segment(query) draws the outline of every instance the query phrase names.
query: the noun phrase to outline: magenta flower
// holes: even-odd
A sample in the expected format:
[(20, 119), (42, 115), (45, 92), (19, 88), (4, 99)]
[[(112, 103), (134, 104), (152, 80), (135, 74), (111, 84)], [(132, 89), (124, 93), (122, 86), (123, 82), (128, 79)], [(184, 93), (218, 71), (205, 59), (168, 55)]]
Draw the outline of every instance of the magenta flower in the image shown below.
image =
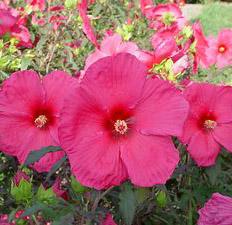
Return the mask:
[(100, 189), (119, 184), (129, 178), (136, 186), (152, 186), (156, 184), (164, 184), (171, 176), (179, 160), (179, 155), (172, 142), (171, 135), (178, 136), (182, 135), (182, 127), (188, 111), (188, 105), (181, 93), (173, 86), (167, 82), (158, 79), (146, 79), (146, 66), (130, 54), (122, 53), (115, 56), (107, 57), (96, 62), (88, 69), (82, 82), (79, 87), (71, 92), (64, 105), (59, 133), (61, 145), (68, 155), (73, 173), (83, 185)]
[[(4, 81), (0, 95), (0, 142), (1, 150), (7, 154), (16, 156), (21, 163), (23, 163), (31, 151), (40, 149), (47, 146), (59, 146), (58, 133), (57, 134), (58, 124), (60, 117), (60, 110), (62, 106), (66, 91), (70, 89), (75, 81), (73, 78), (64, 72), (58, 71), (53, 72), (41, 79), (34, 71), (22, 71), (12, 74), (8, 79)], [(40, 161), (34, 164), (35, 169), (40, 172), (45, 171), (49, 171), (53, 164), (65, 154), (61, 151), (53, 153), (49, 153), (43, 157)]]
[(186, 20), (183, 16), (181, 11), (177, 4), (173, 4), (168, 3), (166, 4), (159, 4), (155, 7), (154, 7), (146, 13), (147, 17), (151, 20), (153, 20), (153, 25), (152, 25), (156, 30), (165, 29), (172, 27), (176, 27), (177, 30), (180, 30), (186, 24)]
[(117, 225), (113, 219), (112, 215), (109, 213), (106, 215), (106, 217), (102, 223), (100, 224), (103, 225)]
[(198, 211), (198, 212), (200, 216), (197, 224), (200, 225), (231, 225), (232, 223), (232, 198), (227, 196), (224, 196), (218, 193), (214, 193), (211, 198), (205, 205), (203, 208)]
[(190, 105), (190, 109), (189, 114), (184, 126), (184, 131), (182, 139), (185, 144), (188, 144), (187, 150), (195, 161), (199, 166), (209, 166), (214, 164), (218, 154), (219, 154), (221, 146), (223, 146), (230, 151), (232, 151), (232, 144), (231, 140), (232, 136), (232, 106), (231, 102), (232, 96), (232, 88), (227, 86), (217, 86), (212, 84), (204, 83), (194, 83), (186, 87), (184, 94)]
[(216, 65), (218, 68), (222, 68), (228, 66), (232, 64), (232, 29), (224, 29), (220, 31), (217, 38), (211, 37), (208, 40), (209, 44), (209, 48), (207, 50), (207, 54), (209, 62), (211, 65), (216, 64)]

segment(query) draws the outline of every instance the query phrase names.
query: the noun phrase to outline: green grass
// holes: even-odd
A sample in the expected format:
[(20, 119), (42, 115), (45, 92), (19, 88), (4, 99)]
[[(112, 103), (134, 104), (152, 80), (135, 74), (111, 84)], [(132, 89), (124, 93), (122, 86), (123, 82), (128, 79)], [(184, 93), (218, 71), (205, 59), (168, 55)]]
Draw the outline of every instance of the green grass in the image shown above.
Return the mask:
[(201, 19), (200, 20), (202, 24), (206, 35), (217, 35), (218, 31), (222, 28), (232, 28), (232, 4), (228, 4), (216, 2), (217, 3), (212, 3), (205, 6), (203, 9), (202, 13), (198, 17), (197, 19)]

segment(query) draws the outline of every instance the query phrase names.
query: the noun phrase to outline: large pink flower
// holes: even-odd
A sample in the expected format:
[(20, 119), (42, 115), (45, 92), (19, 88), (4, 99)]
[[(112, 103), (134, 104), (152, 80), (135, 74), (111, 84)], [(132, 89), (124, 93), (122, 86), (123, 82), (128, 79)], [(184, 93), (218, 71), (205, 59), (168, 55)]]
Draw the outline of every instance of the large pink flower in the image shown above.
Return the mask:
[[(59, 144), (57, 130), (60, 117), (60, 110), (63, 104), (63, 100), (68, 89), (70, 89), (74, 82), (74, 78), (73, 78), (64, 72), (58, 71), (53, 72), (41, 79), (38, 74), (32, 71), (24, 71), (13, 73), (4, 83), (0, 95), (0, 149), (7, 154), (16, 156), (22, 164), (23, 163), (31, 150), (38, 150), (43, 147), (50, 146), (58, 146)], [(43, 157), (40, 161), (34, 164), (34, 167), (40, 172), (49, 170), (55, 162), (65, 154), (61, 151), (53, 153), (49, 153)]]
[(232, 223), (232, 198), (227, 196), (224, 196), (218, 193), (214, 193), (211, 198), (205, 205), (203, 208), (198, 211), (198, 212), (200, 216), (197, 224), (200, 225), (231, 225)]
[(187, 119), (184, 126), (184, 133), (182, 139), (184, 143), (188, 144), (187, 149), (192, 157), (196, 162), (200, 166), (209, 166), (214, 164), (221, 147), (222, 145), (230, 151), (232, 151), (232, 144), (231, 140), (232, 136), (232, 106), (231, 102), (232, 96), (232, 88), (227, 86), (217, 86), (212, 84), (204, 83), (194, 83), (189, 85), (184, 92), (185, 98), (189, 101), (190, 105), (190, 111)]
[(188, 105), (179, 91), (173, 86), (163, 80), (146, 78), (146, 66), (133, 56), (126, 53), (119, 53), (118, 55), (104, 58), (95, 63), (88, 69), (82, 82), (79, 87), (71, 92), (64, 105), (59, 133), (61, 145), (68, 155), (73, 173), (82, 184), (91, 187), (98, 189), (106, 188), (114, 185), (118, 185), (128, 178), (136, 185), (141, 186), (151, 186), (157, 184), (163, 184), (170, 177), (178, 162), (179, 158), (178, 154), (171, 140), (171, 135), (178, 136), (182, 134), (182, 127), (188, 111)]
[(232, 29), (224, 29), (220, 31), (217, 38), (211, 37), (208, 40), (209, 44), (209, 48), (207, 50), (207, 54), (209, 62), (211, 65), (215, 63), (218, 68), (224, 68), (222, 67), (228, 66), (232, 64)]

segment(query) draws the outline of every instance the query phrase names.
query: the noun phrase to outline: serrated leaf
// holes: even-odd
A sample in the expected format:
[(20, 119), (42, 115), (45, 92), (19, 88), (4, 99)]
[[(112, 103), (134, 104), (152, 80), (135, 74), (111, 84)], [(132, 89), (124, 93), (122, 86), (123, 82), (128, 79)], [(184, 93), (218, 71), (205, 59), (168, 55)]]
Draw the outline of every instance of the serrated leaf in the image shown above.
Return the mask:
[(120, 200), (119, 205), (120, 212), (124, 220), (127, 225), (131, 225), (133, 221), (136, 210), (137, 205), (136, 196), (132, 188), (129, 184), (125, 184), (122, 191), (121, 192), (119, 196)]
[(61, 148), (57, 146), (49, 146), (47, 147), (42, 148), (39, 150), (31, 151), (28, 156), (24, 164), (26, 166), (27, 166), (34, 163), (38, 161), (45, 155), (50, 152), (54, 152), (62, 150), (61, 149)]
[(45, 206), (47, 205), (45, 205), (41, 203), (37, 203), (31, 207), (24, 210), (24, 213), (19, 217), (22, 218), (28, 216), (30, 216), (47, 207)]

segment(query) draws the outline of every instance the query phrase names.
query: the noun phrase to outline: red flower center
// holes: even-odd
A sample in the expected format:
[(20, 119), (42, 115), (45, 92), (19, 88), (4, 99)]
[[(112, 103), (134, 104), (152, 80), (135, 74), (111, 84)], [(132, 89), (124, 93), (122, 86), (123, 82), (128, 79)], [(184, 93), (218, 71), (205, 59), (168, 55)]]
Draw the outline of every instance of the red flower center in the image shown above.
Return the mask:
[(207, 119), (209, 120), (205, 120), (204, 123), (204, 127), (208, 130), (212, 130), (217, 126), (217, 122), (213, 120)]
[(127, 122), (126, 124), (125, 120), (117, 120), (114, 124), (115, 131), (119, 133), (119, 134), (123, 134), (122, 135), (126, 133), (128, 129)]
[(111, 136), (112, 135), (114, 138), (117, 137), (123, 136), (128, 134), (133, 125), (133, 121), (132, 120), (133, 116), (133, 112), (125, 107), (121, 105), (114, 107), (107, 113), (106, 117), (104, 117), (104, 121), (103, 124)]
[(224, 45), (220, 45), (218, 48), (218, 52), (220, 53), (224, 53), (226, 51), (226, 47)]
[(34, 121), (34, 122), (37, 128), (38, 127), (39, 128), (43, 128), (47, 123), (48, 122), (48, 118), (44, 115), (39, 115)]

